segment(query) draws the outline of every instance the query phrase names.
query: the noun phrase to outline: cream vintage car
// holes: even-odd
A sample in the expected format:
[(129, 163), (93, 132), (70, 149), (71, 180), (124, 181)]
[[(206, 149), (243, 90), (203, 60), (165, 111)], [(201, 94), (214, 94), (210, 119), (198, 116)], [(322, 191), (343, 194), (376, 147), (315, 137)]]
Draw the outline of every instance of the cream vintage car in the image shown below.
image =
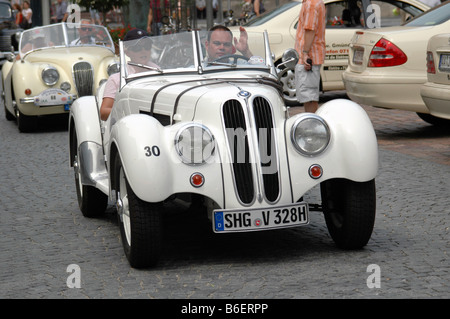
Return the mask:
[(19, 46), (19, 55), (10, 54), (2, 69), (3, 85), (2, 96), (4, 100), (5, 113), (8, 120), (16, 120), (20, 132), (30, 132), (37, 128), (38, 116), (68, 113), (70, 106), (77, 97), (95, 94), (100, 84), (107, 79), (110, 74), (118, 71), (118, 61), (110, 34), (105, 27), (96, 25), (74, 24), (59, 23), (27, 30), (22, 33)]
[[(374, 226), (376, 197), (375, 182), (378, 166), (378, 150), (376, 137), (370, 120), (362, 108), (354, 102), (344, 99), (329, 101), (314, 114), (305, 112), (291, 117), (282, 97), (282, 90), (269, 46), (267, 33), (248, 33), (250, 49), (254, 55), (249, 58), (237, 53), (208, 60), (204, 45), (208, 32), (195, 31), (148, 38), (120, 43), (120, 84), (111, 113), (105, 122), (99, 116), (104, 87), (94, 96), (79, 97), (72, 105), (69, 116), (70, 164), (73, 168), (79, 206), (84, 216), (91, 217), (103, 214), (108, 203), (116, 203), (122, 243), (131, 267), (149, 267), (157, 262), (163, 243), (162, 215), (170, 213), (164, 209), (174, 200), (191, 200), (204, 208), (193, 212), (210, 218), (212, 230), (218, 235), (236, 232), (250, 232), (308, 225), (311, 208), (322, 207), (332, 237), (339, 247), (360, 248), (369, 241)], [(132, 61), (123, 52), (151, 50), (152, 61), (144, 64)], [(322, 199), (320, 203), (308, 203), (302, 199), (305, 193), (320, 184)], [(285, 53), (285, 66), (293, 68), (298, 60), (293, 49)], [(228, 45), (233, 53), (232, 42), (220, 42), (217, 46)]]
[[(348, 66), (349, 45), (355, 30), (372, 28), (378, 25), (382, 27), (399, 25), (429, 9), (429, 6), (417, 0), (400, 0), (396, 1), (384, 0), (324, 0), (327, 14), (326, 19), (326, 52), (325, 61), (321, 70), (321, 91), (344, 90), (344, 85), (342, 79), (342, 74)], [(244, 26), (247, 31), (258, 32), (268, 31), (271, 48), (275, 56), (275, 64), (280, 63), (283, 52), (288, 48), (294, 47), (299, 15), (302, 1), (291, 1), (270, 12), (253, 19)], [(283, 86), (283, 92), (286, 103), (296, 105), (295, 75), (293, 71), (287, 69), (280, 76)]]
[(448, 126), (450, 123), (450, 99), (450, 33), (443, 33), (432, 37), (428, 42), (427, 53), (427, 82), (422, 85), (420, 92), (422, 98), (431, 115), (440, 119), (444, 119), (442, 124)]
[(352, 39), (349, 60), (349, 66), (343, 74), (343, 78), (347, 94), (355, 102), (372, 106), (416, 112), (418, 116), (427, 122), (435, 124), (435, 117), (431, 115), (420, 94), (421, 87), (427, 80), (427, 63), (426, 59), (427, 45), (430, 38), (435, 35), (448, 32), (450, 28), (450, 0), (439, 5), (402, 25), (402, 26), (361, 31), (357, 31)]

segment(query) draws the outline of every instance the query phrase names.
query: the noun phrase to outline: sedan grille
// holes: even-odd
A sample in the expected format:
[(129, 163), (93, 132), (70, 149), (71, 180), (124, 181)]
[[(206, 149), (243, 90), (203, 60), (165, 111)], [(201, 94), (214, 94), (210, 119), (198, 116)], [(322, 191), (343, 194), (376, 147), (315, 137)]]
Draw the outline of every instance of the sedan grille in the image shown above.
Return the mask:
[(73, 74), (76, 87), (79, 97), (91, 95), (93, 94), (93, 69), (90, 63), (86, 62), (79, 62), (73, 65)]
[[(236, 100), (228, 100), (223, 107), (223, 117), (227, 135), (229, 147), (233, 163), (232, 163), (235, 186), (241, 203), (248, 204), (252, 203), (255, 197), (255, 186), (259, 181), (259, 179), (255, 181), (251, 161), (250, 150), (256, 149), (249, 146), (249, 140), (248, 136), (245, 112), (240, 102)], [(265, 198), (270, 202), (274, 202), (278, 199), (280, 190), (278, 171), (278, 167), (275, 144), (273, 119), (271, 107), (267, 100), (258, 96), (253, 101), (254, 125), (257, 131), (258, 154), (252, 158), (260, 158), (259, 163), (255, 163), (260, 168), (255, 171), (261, 172)]]

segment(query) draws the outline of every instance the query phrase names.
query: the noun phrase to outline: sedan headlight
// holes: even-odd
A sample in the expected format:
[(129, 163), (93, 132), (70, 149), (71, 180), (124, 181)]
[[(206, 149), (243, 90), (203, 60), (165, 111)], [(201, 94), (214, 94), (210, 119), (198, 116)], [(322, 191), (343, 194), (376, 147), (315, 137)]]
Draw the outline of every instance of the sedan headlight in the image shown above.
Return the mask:
[(323, 119), (314, 115), (307, 115), (309, 116), (298, 118), (292, 127), (291, 132), (291, 140), (297, 151), (302, 154), (308, 156), (313, 156), (322, 153), (328, 146), (330, 139), (330, 134), (329, 127)]
[(120, 64), (117, 62), (113, 62), (115, 63), (111, 63), (107, 68), (107, 72), (108, 76), (112, 76), (110, 75), (120, 72)]
[(181, 128), (177, 133), (175, 139), (175, 148), (183, 163), (193, 165), (204, 164), (213, 156), (215, 149), (215, 141), (213, 136), (207, 127), (197, 123), (191, 123)]
[(46, 85), (51, 86), (55, 85), (59, 80), (59, 72), (53, 67), (46, 67), (42, 72), (42, 79)]

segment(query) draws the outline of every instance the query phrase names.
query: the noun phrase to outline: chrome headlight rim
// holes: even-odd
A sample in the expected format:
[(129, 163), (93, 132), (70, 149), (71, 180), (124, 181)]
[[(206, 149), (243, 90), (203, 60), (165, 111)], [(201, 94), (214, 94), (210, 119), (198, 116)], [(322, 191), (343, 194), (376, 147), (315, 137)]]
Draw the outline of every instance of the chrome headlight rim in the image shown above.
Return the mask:
[[(51, 66), (48, 66), (44, 68), (42, 72), (41, 77), (44, 83), (48, 86), (52, 86), (56, 84), (59, 80), (60, 76), (58, 71), (55, 67)], [(50, 78), (47, 77), (51, 76), (50, 77)]]
[(116, 61), (111, 63), (110, 63), (107, 68), (107, 72), (108, 76), (112, 76), (110, 75), (120, 72), (120, 63)]
[[(331, 135), (329, 127), (325, 120), (319, 116), (312, 114), (307, 115), (299, 117), (294, 123), (291, 128), (291, 141), (295, 148), (297, 152), (304, 156), (311, 157), (317, 156), (323, 153), (327, 149), (331, 139)], [(312, 151), (309, 151), (303, 147), (299, 145), (296, 136), (296, 131), (300, 124), (304, 123), (311, 120), (318, 122), (323, 128), (325, 132), (325, 139), (323, 143), (321, 143), (319, 147)]]
[[(214, 156), (215, 152), (215, 140), (214, 136), (207, 126), (199, 123), (189, 123), (179, 128), (175, 136), (174, 142), (175, 148), (177, 154), (180, 158), (183, 163), (188, 165), (195, 166), (202, 165), (208, 163), (210, 159)], [(203, 137), (205, 133), (210, 137), (208, 142), (211, 146), (210, 151), (205, 154), (205, 150), (202, 143), (202, 154), (201, 161), (198, 161), (198, 157), (194, 156), (194, 159), (188, 158), (180, 147), (181, 138), (186, 131), (193, 129), (201, 129), (203, 133), (202, 134), (202, 141), (204, 140)], [(206, 154), (208, 156), (202, 156)]]

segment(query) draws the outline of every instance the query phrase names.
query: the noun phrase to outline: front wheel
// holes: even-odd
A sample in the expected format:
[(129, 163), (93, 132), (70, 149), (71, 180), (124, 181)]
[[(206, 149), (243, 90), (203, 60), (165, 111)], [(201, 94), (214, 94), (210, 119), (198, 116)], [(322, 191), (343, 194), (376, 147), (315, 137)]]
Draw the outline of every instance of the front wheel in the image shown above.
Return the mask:
[(19, 131), (23, 133), (34, 132), (37, 128), (38, 120), (37, 116), (32, 116), (24, 115), (21, 111), (17, 109), (16, 114), (17, 123)]
[(364, 182), (356, 182), (344, 179), (333, 179), (321, 183), (321, 192), (323, 211), (328, 230), (332, 238), (339, 247), (345, 249), (359, 249), (366, 245), (370, 238), (374, 227), (376, 208), (376, 199), (375, 180)]
[(138, 198), (131, 188), (128, 182), (119, 156), (116, 156), (115, 165), (115, 176), (116, 204), (118, 213), (121, 237), (126, 257), (133, 268), (144, 268), (154, 266), (158, 261), (162, 245), (162, 223), (161, 204), (148, 203)]

